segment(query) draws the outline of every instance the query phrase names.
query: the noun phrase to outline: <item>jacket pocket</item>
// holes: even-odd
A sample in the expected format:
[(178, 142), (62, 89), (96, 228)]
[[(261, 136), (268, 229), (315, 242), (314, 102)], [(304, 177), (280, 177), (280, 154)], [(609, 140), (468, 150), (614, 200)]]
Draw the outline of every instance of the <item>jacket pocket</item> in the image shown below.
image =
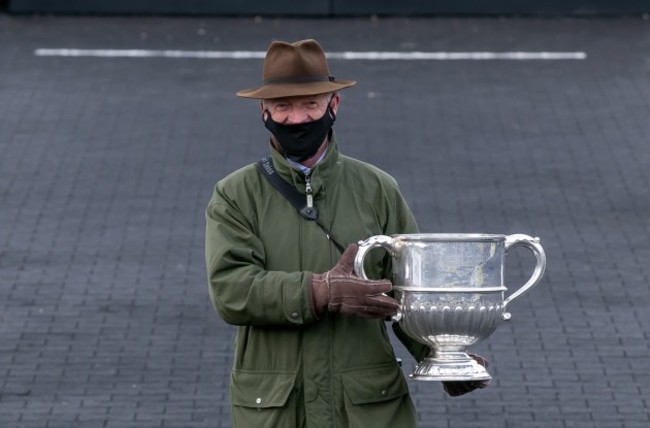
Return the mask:
[(391, 363), (362, 369), (348, 370), (342, 373), (342, 378), (345, 395), (345, 402), (347, 425), (351, 428), (364, 428), (372, 426), (374, 428), (412, 428), (417, 427), (416, 414), (415, 409), (408, 393), (408, 387), (400, 368), (395, 361)]
[(242, 427), (294, 427), (296, 423), (296, 403), (291, 394), (294, 389), (296, 376), (294, 372), (233, 370), (230, 388), (232, 407), (233, 426), (237, 428)]
[(357, 405), (380, 402), (394, 399), (402, 396), (408, 393), (408, 387), (399, 366), (395, 362), (387, 364), (359, 369), (353, 369), (342, 372), (342, 378), (345, 391), (351, 404)]

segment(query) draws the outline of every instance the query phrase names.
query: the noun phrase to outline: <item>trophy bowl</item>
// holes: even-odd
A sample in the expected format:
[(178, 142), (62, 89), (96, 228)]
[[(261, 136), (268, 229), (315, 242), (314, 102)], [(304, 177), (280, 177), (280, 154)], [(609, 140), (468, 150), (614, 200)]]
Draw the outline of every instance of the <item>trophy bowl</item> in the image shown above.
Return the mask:
[[(467, 354), (466, 349), (490, 336), (498, 327), (501, 321), (511, 319), (506, 307), (513, 300), (529, 290), (540, 281), (546, 267), (546, 257), (538, 239), (525, 235), (451, 234), (405, 234), (391, 236), (377, 235), (360, 242), (354, 267), (358, 277), (367, 278), (363, 265), (365, 255), (374, 248), (382, 247), (391, 255), (393, 263), (393, 284), (394, 296), (400, 304), (400, 311), (393, 319), (407, 335), (430, 348), (430, 354), (418, 363), (410, 377), (416, 380), (443, 381), (487, 380), (492, 378), (486, 369)], [(523, 246), (532, 251), (536, 258), (536, 267), (530, 279), (514, 293), (505, 298), (507, 289), (503, 284), (504, 261), (508, 250), (516, 246)]]

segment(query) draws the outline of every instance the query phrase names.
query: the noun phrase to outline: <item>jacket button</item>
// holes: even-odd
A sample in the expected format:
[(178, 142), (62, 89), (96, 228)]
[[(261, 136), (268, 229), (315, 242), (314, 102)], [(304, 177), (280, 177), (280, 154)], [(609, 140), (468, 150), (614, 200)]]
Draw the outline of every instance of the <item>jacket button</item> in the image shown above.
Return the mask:
[(381, 393), (381, 395), (385, 397), (387, 394), (387, 390), (382, 390)]
[(299, 316), (300, 315), (296, 312), (293, 312), (291, 315), (291, 316), (293, 319), (297, 319)]
[(258, 397), (256, 400), (256, 403), (259, 404), (260, 404), (262, 400), (260, 400), (262, 399)]

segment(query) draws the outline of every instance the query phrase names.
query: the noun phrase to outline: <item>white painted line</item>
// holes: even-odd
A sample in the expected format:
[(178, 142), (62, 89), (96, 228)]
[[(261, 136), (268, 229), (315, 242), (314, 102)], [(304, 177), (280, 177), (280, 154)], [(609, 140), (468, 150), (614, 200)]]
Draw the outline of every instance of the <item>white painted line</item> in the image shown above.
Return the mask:
[(151, 58), (155, 57), (170, 58), (221, 59), (256, 59), (265, 57), (265, 52), (243, 51), (199, 51), (165, 50), (115, 49), (36, 49), (34, 53), (38, 56), (82, 57), (131, 58)]
[[(415, 51), (409, 52), (329, 52), (326, 57), (333, 59), (352, 60), (584, 60), (588, 55), (584, 52), (419, 52)], [(264, 51), (201, 51), (167, 50), (117, 49), (43, 49), (34, 50), (35, 56), (82, 57), (124, 58), (182, 58), (205, 59), (262, 59), (266, 56)]]
[(340, 52), (336, 52), (327, 56), (339, 59), (362, 60), (579, 60), (586, 59), (587, 55), (583, 52)]

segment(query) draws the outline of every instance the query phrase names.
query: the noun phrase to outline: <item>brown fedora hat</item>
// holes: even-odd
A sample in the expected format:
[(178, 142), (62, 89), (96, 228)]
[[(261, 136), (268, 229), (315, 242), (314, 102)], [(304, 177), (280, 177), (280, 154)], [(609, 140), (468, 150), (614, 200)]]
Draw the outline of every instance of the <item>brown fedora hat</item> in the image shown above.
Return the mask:
[(336, 80), (330, 74), (325, 54), (321, 46), (316, 40), (308, 39), (291, 43), (275, 41), (270, 44), (265, 57), (263, 69), (263, 86), (256, 88), (239, 90), (236, 95), (242, 97), (260, 99), (268, 99), (295, 96), (312, 95), (336, 91), (355, 85), (357, 81), (349, 80)]

